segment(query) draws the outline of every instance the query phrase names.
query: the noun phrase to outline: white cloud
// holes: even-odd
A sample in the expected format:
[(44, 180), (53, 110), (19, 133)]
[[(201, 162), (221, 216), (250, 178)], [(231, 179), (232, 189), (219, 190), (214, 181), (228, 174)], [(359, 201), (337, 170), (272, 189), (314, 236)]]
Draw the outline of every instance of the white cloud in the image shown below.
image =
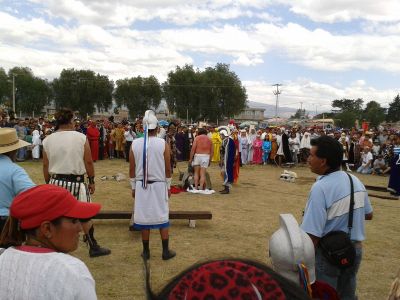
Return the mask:
[[(242, 16), (253, 17), (253, 10), (265, 8), (269, 2), (261, 0), (227, 0), (209, 1), (195, 0), (189, 1), (181, 0), (165, 1), (161, 0), (143, 1), (138, 1), (122, 0), (116, 1), (70, 0), (30, 0), (45, 6), (47, 11), (50, 16), (63, 18), (66, 20), (76, 20), (81, 23), (105, 26), (128, 26), (137, 21), (142, 21), (159, 20), (180, 25), (190, 25), (200, 22), (235, 19)], [(260, 17), (267, 18), (266, 13)]]
[[(333, 85), (320, 83), (306, 78), (298, 78), (292, 81), (287, 81), (280, 87), (281, 93), (279, 96), (279, 106), (284, 107), (293, 107), (300, 108), (301, 102), (303, 107), (310, 111), (330, 111), (332, 100), (345, 98), (352, 99), (362, 98), (365, 104), (370, 101), (374, 100), (381, 104), (383, 107), (387, 107), (389, 102), (400, 92), (397, 90), (381, 90), (368, 86), (364, 80), (359, 80), (347, 86), (340, 88)], [(252, 101), (275, 105), (276, 97), (273, 92), (277, 89), (271, 83), (264, 81), (242, 81), (247, 90), (249, 101)]]
[[(353, 17), (354, 1), (346, 1), (349, 5), (348, 11), (341, 13), (345, 1), (328, 1), (244, 0), (191, 1), (175, 0), (102, 1), (36, 0), (39, 4), (34, 18), (15, 16), (0, 9), (0, 66), (7, 68), (17, 66), (30, 66), (37, 75), (49, 78), (57, 77), (62, 68), (86, 68), (108, 75), (113, 79), (140, 75), (144, 76), (155, 75), (162, 81), (175, 66), (196, 61), (197, 67), (213, 66), (222, 59), (242, 69), (262, 64), (273, 55), (279, 55), (281, 59), (310, 69), (331, 72), (342, 72), (354, 70), (372, 71), (378, 70), (400, 74), (400, 23), (393, 22), (387, 7), (394, 8), (394, 1), (381, 2), (382, 10), (372, 11), (371, 1), (366, 1), (366, 5), (359, 8), (365, 15), (365, 23), (365, 31), (355, 34), (334, 34), (326, 30), (318, 29), (311, 30), (299, 24), (291, 23), (285, 24), (266, 9), (273, 3), (287, 3), (295, 11), (313, 19), (316, 12), (321, 9), (320, 18), (326, 23)], [(283, 88), (282, 103), (314, 103), (318, 106), (329, 107), (333, 99), (345, 97), (391, 100), (396, 92), (377, 90), (361, 79), (352, 83), (335, 82), (329, 85), (316, 82), (311, 79), (291, 79), (288, 71), (288, 80)], [(259, 81), (248, 81), (246, 84), (250, 100), (275, 104), (271, 86)], [(161, 27), (150, 30), (140, 30), (134, 27), (137, 20), (161, 20), (168, 24), (167, 29)], [(50, 21), (39, 17), (45, 11), (51, 16)], [(387, 22), (380, 22), (376, 16), (386, 16)], [(197, 61), (199, 54), (205, 58), (205, 62)], [(66, 23), (60, 22), (60, 18), (73, 21)], [(203, 22), (202, 27), (195, 27), (198, 22)], [(234, 19), (239, 20), (236, 25), (232, 25)], [(322, 8), (318, 3), (325, 3)]]
[(253, 66), (264, 62), (263, 61), (259, 56), (250, 57), (246, 55), (242, 54), (241, 54), (232, 62), (234, 65), (249, 66)]
[(368, 34), (384, 35), (395, 36), (400, 34), (400, 22), (389, 22), (385, 23), (373, 22), (365, 22), (363, 25), (364, 32)]
[(310, 30), (298, 24), (291, 23), (281, 26), (265, 23), (255, 25), (256, 31), (252, 38), (262, 42), (266, 48), (271, 47), (281, 51), (282, 56), (287, 55), (292, 62), (317, 70), (344, 71), (353, 69), (368, 70), (378, 69), (393, 72), (400, 72), (400, 53), (398, 50), (400, 46), (400, 36), (387, 36), (360, 34), (346, 35), (335, 35), (322, 29)]
[(360, 19), (383, 22), (394, 21), (399, 21), (400, 17), (399, 13), (400, 9), (400, 2), (397, 0), (387, 0), (383, 1), (369, 0), (338, 0), (332, 1), (310, 0), (298, 0), (294, 1), (290, 0), (277, 0), (276, 3), (283, 3), (289, 6), (291, 11), (305, 16), (316, 22), (324, 22), (331, 23), (344, 21), (345, 22), (357, 19)]

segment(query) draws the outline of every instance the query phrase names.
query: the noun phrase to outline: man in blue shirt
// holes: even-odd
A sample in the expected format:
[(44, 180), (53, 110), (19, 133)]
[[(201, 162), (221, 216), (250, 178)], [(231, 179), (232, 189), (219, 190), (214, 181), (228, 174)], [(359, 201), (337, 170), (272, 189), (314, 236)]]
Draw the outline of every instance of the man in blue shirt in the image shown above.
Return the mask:
[(311, 140), (311, 148), (308, 160), (309, 165), (312, 172), (320, 175), (312, 187), (310, 192), (309, 197), (305, 210), (303, 222), (301, 227), (311, 238), (314, 244), (316, 252), (316, 278), (329, 284), (336, 289), (341, 299), (345, 300), (356, 299), (355, 293), (356, 289), (356, 276), (361, 262), (362, 252), (362, 242), (365, 238), (364, 222), (372, 219), (372, 209), (367, 192), (364, 186), (358, 178), (352, 175), (354, 190), (353, 226), (351, 232), (351, 239), (356, 249), (356, 260), (353, 266), (343, 270), (333, 265), (323, 256), (320, 248), (318, 245), (321, 238), (331, 231), (341, 231), (348, 232), (348, 225), (350, 198), (351, 190), (350, 181), (346, 173), (340, 170), (343, 156), (343, 148), (338, 141), (328, 136), (323, 136)]
[(17, 150), (30, 144), (18, 139), (16, 130), (12, 128), (0, 128), (0, 206), (0, 234), (2, 230), (7, 218), (9, 215), (9, 208), (15, 196), (21, 192), (34, 186), (36, 186), (29, 177), (25, 170), (18, 165), (14, 163), (16, 159)]

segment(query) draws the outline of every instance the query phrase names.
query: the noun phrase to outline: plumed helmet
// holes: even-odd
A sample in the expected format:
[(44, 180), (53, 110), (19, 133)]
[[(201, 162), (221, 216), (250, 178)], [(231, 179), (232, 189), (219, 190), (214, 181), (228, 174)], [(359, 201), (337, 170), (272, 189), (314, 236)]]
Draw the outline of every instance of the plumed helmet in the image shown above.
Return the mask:
[(157, 128), (158, 124), (158, 121), (156, 116), (153, 110), (147, 110), (143, 118), (143, 123), (144, 127), (147, 123), (148, 129), (150, 129), (151, 130)]
[(220, 135), (227, 137), (229, 136), (227, 131), (223, 129), (223, 130), (220, 131)]
[[(222, 134), (226, 136), (230, 136), (231, 135), (231, 131), (229, 127), (227, 126), (221, 126), (217, 128), (220, 134)], [(222, 132), (223, 131), (225, 132)]]
[(280, 214), (280, 228), (275, 232), (274, 232), (269, 241), (269, 253), (274, 270), (286, 278), (300, 285), (299, 279), (298, 264), (304, 264), (308, 269), (310, 283), (315, 282), (315, 254), (313, 242), (306, 232), (301, 229), (292, 214)]

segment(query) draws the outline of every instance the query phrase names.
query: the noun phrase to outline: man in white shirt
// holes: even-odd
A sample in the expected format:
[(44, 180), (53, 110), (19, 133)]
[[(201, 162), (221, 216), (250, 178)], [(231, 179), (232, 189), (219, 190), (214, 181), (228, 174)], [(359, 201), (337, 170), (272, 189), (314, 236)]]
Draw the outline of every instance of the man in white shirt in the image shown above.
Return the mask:
[(371, 174), (372, 170), (372, 166), (373, 156), (368, 146), (366, 146), (365, 148), (364, 146), (363, 152), (361, 157), (362, 163), (360, 167), (357, 170), (358, 173), (367, 174)]
[(373, 175), (377, 174), (379, 175), (387, 173), (389, 170), (386, 165), (385, 159), (384, 159), (382, 154), (379, 154), (375, 160), (373, 164), (373, 168), (372, 173)]

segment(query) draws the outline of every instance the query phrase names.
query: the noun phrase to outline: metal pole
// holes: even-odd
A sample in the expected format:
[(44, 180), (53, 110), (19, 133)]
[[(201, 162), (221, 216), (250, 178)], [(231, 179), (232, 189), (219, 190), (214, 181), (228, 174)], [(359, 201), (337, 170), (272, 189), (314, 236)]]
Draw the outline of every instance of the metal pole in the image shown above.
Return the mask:
[(275, 114), (276, 124), (277, 122), (278, 116), (279, 116), (278, 112), (279, 102), (279, 94), (281, 94), (281, 91), (279, 91), (279, 86), (283, 85), (281, 84), (275, 84), (272, 86), (276, 86), (276, 91), (273, 92), (275, 96), (276, 94), (276, 101)]
[(16, 114), (15, 101), (15, 74), (11, 74), (13, 75), (13, 109), (14, 115)]

